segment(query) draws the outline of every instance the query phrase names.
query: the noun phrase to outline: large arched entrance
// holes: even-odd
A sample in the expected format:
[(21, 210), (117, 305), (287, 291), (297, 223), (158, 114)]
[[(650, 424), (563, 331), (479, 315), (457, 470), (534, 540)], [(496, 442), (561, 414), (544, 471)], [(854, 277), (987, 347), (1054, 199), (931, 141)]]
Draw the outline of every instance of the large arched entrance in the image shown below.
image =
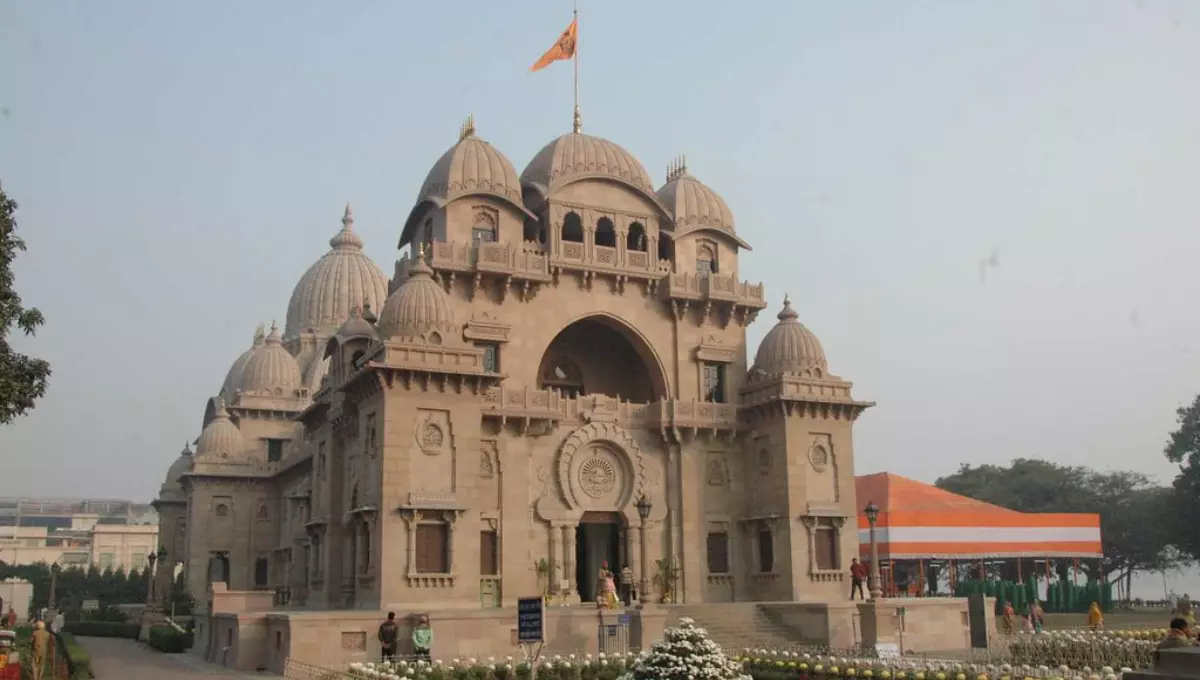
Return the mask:
[(583, 513), (576, 530), (575, 553), (575, 578), (581, 602), (595, 602), (600, 594), (600, 581), (599, 576), (602, 566), (606, 565), (618, 587), (619, 596), (623, 599), (625, 595), (620, 586), (620, 572), (629, 560), (626, 550), (626, 525), (622, 516), (616, 512), (592, 512)]
[(574, 321), (558, 333), (547, 348), (539, 365), (538, 389), (557, 389), (566, 397), (598, 394), (638, 403), (647, 403), (668, 397), (670, 391), (663, 366), (654, 351), (640, 334), (616, 318), (605, 314), (594, 314)]

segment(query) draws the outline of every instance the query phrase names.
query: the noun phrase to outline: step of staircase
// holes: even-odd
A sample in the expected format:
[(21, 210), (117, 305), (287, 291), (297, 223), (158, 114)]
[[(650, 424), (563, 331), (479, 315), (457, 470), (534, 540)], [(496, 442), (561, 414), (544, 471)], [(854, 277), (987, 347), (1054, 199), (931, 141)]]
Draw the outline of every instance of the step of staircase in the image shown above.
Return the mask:
[(698, 626), (706, 629), (711, 639), (719, 644), (728, 655), (739, 655), (746, 649), (793, 649), (803, 646), (803, 641), (797, 633), (767, 617), (757, 603), (721, 603), (689, 605), (670, 605), (667, 625), (674, 625), (682, 618), (692, 618)]

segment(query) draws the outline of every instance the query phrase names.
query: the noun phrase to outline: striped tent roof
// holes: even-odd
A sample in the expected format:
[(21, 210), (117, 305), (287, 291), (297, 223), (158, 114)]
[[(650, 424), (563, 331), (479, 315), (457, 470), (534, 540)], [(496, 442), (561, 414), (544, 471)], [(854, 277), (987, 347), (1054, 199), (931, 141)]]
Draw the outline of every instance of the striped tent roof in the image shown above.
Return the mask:
[[(1099, 515), (1080, 513), (1022, 513), (954, 494), (930, 485), (889, 473), (877, 473), (856, 478), (856, 492), (860, 507), (872, 500), (880, 509), (876, 531), (880, 559), (985, 559), (1018, 557), (1097, 558), (1102, 556)], [(858, 518), (860, 554), (869, 555), (869, 523), (861, 511)]]

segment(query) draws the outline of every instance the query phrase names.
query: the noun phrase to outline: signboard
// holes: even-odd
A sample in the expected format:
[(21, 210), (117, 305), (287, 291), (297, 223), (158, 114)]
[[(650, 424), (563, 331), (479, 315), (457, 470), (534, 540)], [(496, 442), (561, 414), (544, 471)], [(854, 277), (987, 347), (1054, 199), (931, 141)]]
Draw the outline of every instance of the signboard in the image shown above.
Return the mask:
[(879, 643), (874, 645), (879, 659), (883, 660), (892, 659), (899, 659), (901, 656), (900, 646), (896, 643)]
[(544, 641), (543, 625), (544, 617), (544, 601), (542, 597), (518, 598), (517, 609), (518, 618), (517, 625), (517, 638), (519, 643), (539, 643)]
[(99, 600), (94, 599), (90, 600), (83, 600), (82, 602), (81, 609), (84, 611), (95, 611), (99, 609)]
[(626, 626), (630, 625), (631, 619), (631, 615), (627, 613), (623, 613), (619, 615), (618, 620), (619, 625)]

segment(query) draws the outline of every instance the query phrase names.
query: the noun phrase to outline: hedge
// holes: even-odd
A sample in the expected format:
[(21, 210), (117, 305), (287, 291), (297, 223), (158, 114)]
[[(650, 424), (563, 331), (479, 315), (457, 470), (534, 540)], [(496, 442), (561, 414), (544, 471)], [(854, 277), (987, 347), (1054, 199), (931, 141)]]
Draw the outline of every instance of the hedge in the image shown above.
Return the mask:
[(164, 653), (182, 653), (190, 647), (192, 642), (192, 634), (181, 632), (170, 626), (156, 626), (149, 629), (148, 642), (150, 646)]
[(140, 624), (135, 622), (84, 621), (74, 621), (65, 623), (64, 631), (80, 637), (96, 637), (137, 639), (140, 631)]

